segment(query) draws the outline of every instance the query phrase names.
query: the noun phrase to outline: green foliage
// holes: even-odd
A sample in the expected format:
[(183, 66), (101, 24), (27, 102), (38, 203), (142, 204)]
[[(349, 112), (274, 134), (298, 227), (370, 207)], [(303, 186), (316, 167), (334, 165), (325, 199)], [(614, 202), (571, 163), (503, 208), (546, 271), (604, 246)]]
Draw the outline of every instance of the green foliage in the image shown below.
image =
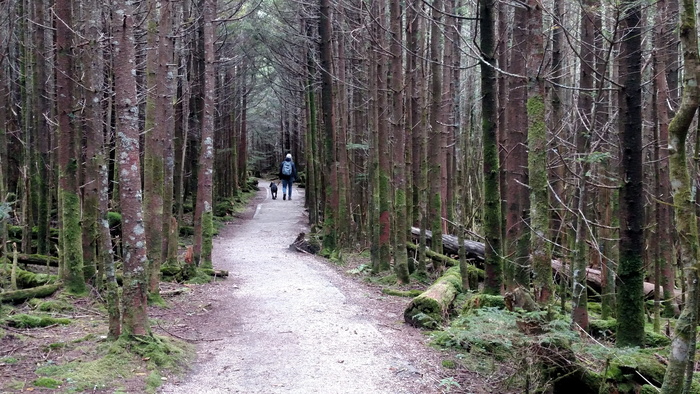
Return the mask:
[(116, 212), (109, 211), (108, 213), (107, 211), (107, 217), (110, 229), (111, 228), (116, 228), (116, 227), (121, 225), (122, 219), (122, 217), (120, 213)]
[(504, 297), (499, 295), (481, 294), (476, 294), (468, 299), (463, 308), (463, 312), (467, 312), (475, 309), (486, 308), (492, 308), (505, 309), (505, 302)]
[(448, 377), (442, 379), (439, 384), (447, 393), (451, 392), (452, 389), (461, 389), (461, 385), (453, 378), (455, 377)]
[(454, 360), (446, 359), (447, 360), (442, 360), (442, 365), (444, 368), (451, 369), (455, 369), (459, 366), (458, 365)]
[(14, 357), (6, 357), (4, 358), (0, 358), (0, 364), (15, 364), (20, 360)]
[(360, 264), (355, 268), (345, 271), (349, 274), (357, 275), (360, 274), (367, 273), (371, 271), (371, 266), (368, 264)]

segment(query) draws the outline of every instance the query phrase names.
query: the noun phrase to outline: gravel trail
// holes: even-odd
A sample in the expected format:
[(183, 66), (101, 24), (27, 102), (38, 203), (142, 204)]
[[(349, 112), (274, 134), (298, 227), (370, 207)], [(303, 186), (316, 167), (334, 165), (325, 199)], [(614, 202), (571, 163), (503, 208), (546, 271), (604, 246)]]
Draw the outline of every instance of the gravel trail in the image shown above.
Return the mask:
[(214, 242), (214, 268), (230, 271), (229, 278), (208, 286), (200, 309), (189, 323), (192, 330), (207, 339), (197, 343), (197, 359), (190, 374), (180, 379), (172, 379), (161, 388), (164, 393), (440, 393), (440, 354), (427, 346), (425, 336), (419, 331), (403, 324), (402, 313), (407, 300), (382, 295), (379, 290), (351, 278), (319, 257), (290, 250), (289, 246), (300, 232), (308, 231), (303, 202), (304, 190), (295, 188), (292, 201), (282, 200), (281, 186), (278, 199), (272, 200), (267, 187), (258, 192), (252, 216), (225, 227)]

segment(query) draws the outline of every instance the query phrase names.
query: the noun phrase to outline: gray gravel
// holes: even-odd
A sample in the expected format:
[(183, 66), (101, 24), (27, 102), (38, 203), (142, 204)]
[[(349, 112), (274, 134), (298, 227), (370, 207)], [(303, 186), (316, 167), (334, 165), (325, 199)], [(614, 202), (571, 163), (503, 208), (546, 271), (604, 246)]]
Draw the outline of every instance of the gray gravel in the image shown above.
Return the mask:
[(290, 250), (289, 246), (299, 233), (308, 230), (303, 204), (303, 191), (295, 187), (293, 200), (282, 201), (281, 186), (278, 200), (272, 200), (266, 190), (259, 191), (254, 216), (226, 227), (214, 241), (214, 268), (229, 270), (229, 278), (209, 286), (192, 328), (206, 339), (197, 343), (197, 359), (190, 374), (182, 378), (171, 377), (161, 392), (168, 393), (440, 393), (441, 368), (439, 352), (427, 347), (425, 335), (402, 322), (403, 308), (409, 300), (385, 296), (377, 289), (355, 280), (322, 258)]

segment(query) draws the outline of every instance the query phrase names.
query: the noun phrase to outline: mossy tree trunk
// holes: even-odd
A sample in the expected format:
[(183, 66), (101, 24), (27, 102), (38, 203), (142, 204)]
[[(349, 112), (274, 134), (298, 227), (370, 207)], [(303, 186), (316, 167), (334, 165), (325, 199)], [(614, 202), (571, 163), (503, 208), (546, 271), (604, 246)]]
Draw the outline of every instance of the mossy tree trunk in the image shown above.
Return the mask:
[[(654, 264), (658, 267), (655, 273), (655, 282), (661, 288), (657, 298), (659, 303), (663, 299), (663, 308), (657, 304), (655, 314), (655, 325), (660, 325), (660, 316), (671, 317), (675, 315), (678, 308), (677, 302), (673, 296), (673, 291), (675, 287), (675, 264), (673, 260), (672, 221), (672, 204), (669, 171), (668, 133), (669, 115), (668, 105), (669, 95), (666, 73), (667, 61), (666, 51), (660, 51), (653, 54), (655, 77), (653, 81), (655, 105), (653, 109), (656, 117), (654, 124), (654, 163), (655, 183), (654, 187), (656, 199), (654, 213), (655, 211), (656, 228), (653, 241), (655, 258)], [(657, 11), (654, 35), (655, 47), (660, 48), (664, 47), (664, 43), (674, 36), (669, 24), (665, 23), (668, 13), (668, 6), (667, 1), (663, 0), (657, 3)]]
[[(6, 70), (4, 62), (0, 62), (0, 256), (7, 256), (7, 243), (8, 234), (7, 230), (8, 220), (10, 216), (11, 207), (7, 201), (8, 193), (8, 153), (7, 126), (8, 114), (7, 109), (9, 105)], [(5, 54), (7, 49), (5, 41), (0, 41), (0, 51)]]
[(119, 173), (119, 200), (122, 216), (122, 224), (124, 259), (122, 335), (146, 335), (149, 331), (146, 312), (148, 280), (147, 271), (148, 266), (142, 204), (140, 151), (137, 89), (135, 75), (135, 58), (134, 17), (131, 2), (124, 0), (119, 0), (114, 3), (112, 26), (114, 37), (112, 44), (116, 114), (117, 153)]
[(175, 52), (174, 32), (179, 28), (179, 13), (175, 12), (175, 3), (169, 0), (161, 3), (161, 19), (159, 33), (159, 60), (158, 69), (161, 93), (157, 96), (158, 107), (162, 108), (165, 135), (164, 140), (164, 151), (163, 214), (161, 260), (164, 264), (173, 263), (177, 261), (178, 240), (177, 221), (173, 218), (174, 192), (174, 147), (175, 111), (173, 99), (176, 95), (177, 58)]
[(329, 172), (326, 176), (324, 215), (324, 227), (323, 247), (328, 253), (338, 248), (338, 235), (336, 217), (338, 210), (338, 181), (335, 144), (335, 121), (333, 99), (332, 52), (331, 6), (330, 0), (320, 0), (319, 17), (319, 50), (321, 62), (321, 77), (322, 81), (321, 96), (321, 106), (324, 130), (324, 145), (323, 159), (325, 169)]
[(503, 281), (502, 274), (501, 219), (501, 207), (499, 183), (499, 154), (496, 123), (497, 111), (496, 76), (494, 68), (495, 36), (494, 31), (495, 23), (494, 19), (495, 9), (495, 0), (484, 0), (479, 2), (481, 55), (480, 68), (481, 72), (482, 112), (484, 196), (484, 208), (483, 213), (485, 248), (484, 258), (485, 274), (484, 292), (488, 294), (500, 295)]
[[(386, 91), (389, 87), (389, 71), (387, 66), (388, 60), (384, 53), (379, 52), (373, 65), (376, 69), (376, 82), (378, 89), (376, 102), (379, 110), (377, 126), (378, 150), (378, 187), (375, 193), (378, 199), (379, 211), (378, 215), (379, 237), (379, 252), (378, 271), (387, 271), (390, 267), (392, 250), (391, 249), (391, 235), (394, 213), (392, 209), (391, 176), (391, 150), (390, 146), (391, 132), (387, 119), (390, 115), (388, 95)], [(381, 15), (373, 27), (380, 45), (384, 46), (388, 45), (385, 32), (386, 27), (383, 21), (387, 20), (387, 10), (384, 2), (376, 2), (377, 15)]]
[[(432, 5), (431, 25), (429, 51), (431, 78), (430, 125), (429, 130), (427, 163), (428, 171), (428, 200), (427, 219), (433, 235), (431, 246), (436, 253), (442, 253), (442, 232), (443, 227), (442, 214), (442, 165), (444, 157), (444, 121), (443, 116), (444, 112), (443, 83), (442, 79), (443, 73), (441, 35), (441, 28), (443, 17), (443, 0), (435, 0)], [(443, 268), (440, 263), (434, 263), (434, 267), (439, 273)]]
[(212, 268), (212, 262), (211, 258), (213, 239), (213, 178), (214, 156), (214, 116), (215, 106), (214, 102), (216, 93), (214, 40), (216, 40), (214, 22), (216, 18), (216, 0), (204, 0), (202, 13), (204, 62), (202, 107), (201, 118), (201, 144), (199, 154), (197, 200), (194, 219), (195, 231), (193, 248), (195, 261), (203, 268)]
[(676, 225), (680, 243), (679, 253), (685, 271), (688, 290), (686, 304), (676, 324), (675, 336), (672, 341), (668, 364), (661, 391), (665, 394), (682, 392), (685, 379), (692, 378), (692, 369), (687, 373), (693, 359), (690, 350), (694, 347), (697, 320), (698, 274), (698, 230), (691, 181), (687, 164), (686, 145), (689, 128), (695, 116), (699, 102), (698, 74), (700, 70), (700, 59), (698, 55), (698, 46), (695, 1), (684, 0), (680, 23), (680, 35), (683, 51), (684, 68), (683, 81), (683, 93), (680, 107), (669, 125), (670, 178), (672, 186)]
[(58, 139), (59, 195), (62, 230), (61, 235), (61, 250), (64, 266), (62, 273), (66, 288), (72, 294), (84, 294), (86, 290), (83, 268), (82, 230), (80, 220), (82, 215), (78, 177), (79, 172), (80, 156), (78, 149), (79, 141), (77, 127), (73, 122), (75, 118), (73, 96), (75, 88), (73, 69), (73, 54), (72, 39), (73, 35), (72, 18), (72, 2), (65, 0), (60, 0), (55, 4), (56, 26), (56, 77), (58, 124), (59, 132)]
[(553, 292), (553, 285), (551, 263), (551, 247), (548, 239), (549, 225), (549, 191), (547, 167), (547, 129), (545, 121), (546, 114), (544, 101), (545, 93), (543, 75), (545, 71), (541, 69), (544, 56), (544, 38), (541, 33), (542, 29), (542, 9), (538, 1), (529, 0), (528, 30), (529, 52), (527, 64), (528, 75), (531, 81), (528, 91), (527, 113), (528, 121), (528, 144), (529, 154), (528, 159), (530, 190), (530, 216), (531, 220), (530, 231), (530, 262), (534, 275), (534, 288), (537, 301), (548, 302)]
[(621, 172), (622, 186), (620, 190), (620, 237), (619, 248), (620, 254), (617, 275), (618, 314), (617, 318), (618, 324), (616, 346), (644, 346), (644, 301), (643, 297), (644, 265), (643, 257), (644, 249), (644, 199), (640, 197), (643, 193), (642, 154), (642, 116), (641, 71), (642, 57), (641, 4), (636, 1), (622, 1), (621, 37), (624, 37), (621, 43), (620, 56), (620, 75), (624, 77), (619, 105), (620, 109), (622, 165)]
[(408, 258), (406, 244), (408, 231), (406, 205), (406, 191), (407, 191), (405, 154), (406, 150), (406, 130), (404, 126), (404, 81), (402, 44), (403, 40), (402, 19), (402, 8), (400, 2), (394, 1), (389, 5), (391, 39), (390, 43), (391, 61), (391, 82), (390, 88), (392, 102), (391, 123), (393, 129), (394, 151), (394, 161), (393, 174), (395, 224), (394, 233), (394, 270), (400, 283), (410, 283), (408, 264)]
[(33, 182), (35, 186), (34, 191), (36, 195), (37, 211), (37, 254), (48, 254), (51, 249), (50, 231), (52, 200), (53, 194), (50, 187), (51, 181), (50, 170), (51, 166), (50, 151), (50, 142), (51, 134), (49, 123), (45, 121), (44, 116), (51, 116), (52, 112), (50, 107), (49, 98), (53, 96), (53, 78), (48, 77), (51, 71), (48, 60), (53, 46), (52, 34), (48, 29), (50, 14), (47, 19), (46, 3), (42, 1), (35, 4), (37, 27), (35, 42), (37, 50), (37, 61), (35, 65), (36, 80), (35, 89), (36, 110), (35, 115), (36, 143), (35, 163), (32, 164), (35, 169)]
[[(318, 182), (317, 165), (319, 158), (316, 148), (317, 130), (318, 121), (316, 101), (316, 92), (314, 88), (314, 76), (313, 59), (311, 53), (306, 52), (307, 66), (307, 78), (305, 86), (306, 100), (306, 123), (307, 127), (306, 134), (306, 158), (307, 166), (306, 170), (307, 174), (306, 185), (308, 192), (305, 197), (305, 203), (309, 211), (309, 223), (312, 225), (319, 223), (319, 205), (318, 201), (319, 195), (316, 191)], [(308, 37), (312, 35), (311, 24), (306, 23), (306, 33)]]
[(588, 181), (591, 166), (588, 156), (590, 152), (590, 139), (594, 129), (594, 108), (593, 95), (595, 64), (595, 28), (594, 24), (597, 0), (586, 0), (582, 5), (582, 16), (580, 24), (581, 42), (579, 52), (581, 60), (581, 70), (579, 76), (579, 84), (581, 91), (578, 98), (575, 141), (577, 157), (576, 168), (577, 185), (574, 196), (575, 224), (575, 242), (571, 257), (573, 269), (572, 280), (572, 321), (585, 330), (588, 330), (588, 295), (586, 283), (586, 269), (588, 265), (588, 254), (589, 226), (587, 221), (590, 216)]
[(102, 277), (104, 273), (104, 261), (101, 257), (103, 244), (99, 242), (102, 236), (102, 218), (106, 218), (107, 212), (100, 202), (102, 194), (106, 195), (107, 178), (102, 179), (105, 162), (103, 97), (105, 88), (104, 83), (104, 49), (102, 39), (102, 2), (94, 0), (82, 3), (82, 35), (88, 39), (88, 44), (81, 49), (81, 60), (85, 67), (83, 74), (85, 78), (82, 82), (86, 110), (83, 122), (86, 136), (85, 141), (85, 179), (83, 191), (83, 248), (85, 263), (83, 271), (86, 279), (96, 285), (98, 289), (102, 290)]

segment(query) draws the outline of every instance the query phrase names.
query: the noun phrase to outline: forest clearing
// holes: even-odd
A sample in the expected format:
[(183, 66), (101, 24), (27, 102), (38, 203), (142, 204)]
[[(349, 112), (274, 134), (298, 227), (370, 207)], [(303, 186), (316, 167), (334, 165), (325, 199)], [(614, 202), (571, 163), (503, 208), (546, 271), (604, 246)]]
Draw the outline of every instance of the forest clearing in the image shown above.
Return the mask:
[[(191, 361), (192, 344), (163, 329), (168, 319), (177, 319), (176, 304), (206, 314), (208, 302), (197, 307), (197, 289), (227, 289), (236, 295), (235, 281), (260, 274), (234, 259), (216, 267), (216, 237), (249, 201), (274, 186), (281, 197), (256, 206), (303, 208), (303, 236), (295, 231), (290, 240), (300, 275), (312, 275), (313, 267), (336, 267), (339, 277), (374, 291), (401, 316), (388, 331), (416, 334), (437, 349), (436, 364), (398, 364), (425, 370), (429, 380), (398, 386), (404, 391), (471, 392), (700, 393), (696, 363), (700, 280), (697, 183), (700, 178), (698, 14), (695, 0), (579, 0), (372, 0), (141, 0), (0, 0), (0, 362), (5, 371), (27, 370), (5, 390), (107, 390), (114, 380), (71, 376), (78, 363), (96, 368), (90, 376), (128, 376), (124, 391), (155, 391)], [(384, 370), (373, 377), (349, 361), (347, 381), (386, 391), (395, 376)], [(245, 242), (228, 237), (234, 257), (256, 244), (262, 256), (280, 256), (260, 243), (271, 229), (262, 226)], [(234, 381), (220, 390), (255, 391), (245, 383), (247, 364), (221, 373)], [(381, 329), (369, 329), (367, 343), (392, 343)], [(366, 316), (364, 328), (371, 327), (374, 306), (338, 317)], [(245, 329), (227, 340), (233, 347), (250, 346)], [(258, 331), (266, 329), (267, 315), (252, 315)], [(376, 366), (404, 359), (394, 358), (377, 355)], [(43, 336), (63, 339), (24, 347)], [(336, 336), (329, 326), (319, 326), (319, 336)], [(327, 309), (310, 305), (311, 316)], [(32, 356), (15, 357), (32, 348)], [(90, 353), (92, 362), (77, 361)]]

